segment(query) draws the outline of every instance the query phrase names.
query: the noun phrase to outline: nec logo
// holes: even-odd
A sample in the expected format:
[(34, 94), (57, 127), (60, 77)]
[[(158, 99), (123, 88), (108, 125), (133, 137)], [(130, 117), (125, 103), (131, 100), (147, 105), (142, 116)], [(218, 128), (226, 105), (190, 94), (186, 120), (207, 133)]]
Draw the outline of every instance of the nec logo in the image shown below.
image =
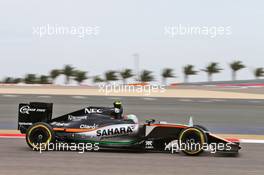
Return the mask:
[(92, 113), (102, 113), (103, 112), (102, 109), (90, 108), (85, 108), (85, 113), (91, 114)]

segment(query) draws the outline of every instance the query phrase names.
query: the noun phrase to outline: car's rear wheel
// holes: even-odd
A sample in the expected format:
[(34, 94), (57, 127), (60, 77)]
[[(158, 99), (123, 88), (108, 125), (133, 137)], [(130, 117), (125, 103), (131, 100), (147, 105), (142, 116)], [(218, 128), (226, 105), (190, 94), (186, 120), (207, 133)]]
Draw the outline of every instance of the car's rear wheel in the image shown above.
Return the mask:
[(191, 155), (193, 156), (201, 154), (203, 151), (203, 147), (206, 142), (207, 142), (207, 138), (205, 134), (200, 128), (194, 127), (188, 127), (181, 132), (179, 136), (179, 142), (181, 150), (181, 151), (187, 155)]
[(48, 148), (48, 144), (54, 142), (54, 132), (50, 125), (46, 124), (48, 123), (41, 122), (39, 122), (34, 124), (27, 130), (26, 135), (26, 141), (29, 147), (33, 149), (34, 150), (45, 150)]

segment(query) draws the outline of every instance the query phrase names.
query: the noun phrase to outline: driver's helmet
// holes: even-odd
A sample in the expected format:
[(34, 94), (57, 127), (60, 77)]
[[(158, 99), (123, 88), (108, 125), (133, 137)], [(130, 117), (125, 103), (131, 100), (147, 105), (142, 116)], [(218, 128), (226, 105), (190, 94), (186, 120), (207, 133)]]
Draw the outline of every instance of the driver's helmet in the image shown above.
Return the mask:
[(115, 101), (113, 104), (115, 109), (116, 108), (121, 109), (122, 108), (122, 104), (120, 100)]

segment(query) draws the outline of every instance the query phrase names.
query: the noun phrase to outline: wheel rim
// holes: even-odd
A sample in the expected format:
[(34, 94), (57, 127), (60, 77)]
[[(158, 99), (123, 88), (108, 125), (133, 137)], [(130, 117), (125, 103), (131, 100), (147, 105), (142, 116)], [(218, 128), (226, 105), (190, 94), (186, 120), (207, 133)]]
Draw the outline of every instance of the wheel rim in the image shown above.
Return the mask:
[(29, 143), (33, 148), (37, 148), (37, 149), (41, 148), (45, 146), (51, 141), (51, 137), (52, 137), (51, 133), (47, 127), (42, 125), (40, 126), (36, 126), (30, 129), (29, 133), (27, 138)]
[(204, 150), (202, 148), (205, 142), (205, 138), (203, 132), (195, 128), (191, 128), (189, 129), (185, 129), (187, 130), (183, 131), (179, 139), (180, 141), (180, 145), (185, 149), (182, 151), (188, 154), (192, 155), (200, 153), (200, 152)]

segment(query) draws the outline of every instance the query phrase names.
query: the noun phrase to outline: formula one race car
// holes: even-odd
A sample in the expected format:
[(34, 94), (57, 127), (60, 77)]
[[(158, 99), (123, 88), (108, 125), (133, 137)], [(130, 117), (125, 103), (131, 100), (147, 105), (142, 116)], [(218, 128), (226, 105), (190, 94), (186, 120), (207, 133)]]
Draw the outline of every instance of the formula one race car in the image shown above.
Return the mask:
[(177, 124), (162, 122), (156, 123), (154, 119), (148, 120), (143, 124), (139, 124), (137, 117), (134, 115), (128, 115), (121, 118), (116, 118), (115, 113), (117, 109), (114, 107), (86, 107), (77, 111), (69, 113), (59, 117), (52, 119), (52, 110), (53, 104), (51, 103), (30, 102), (29, 104), (19, 104), (18, 128), (21, 133), (26, 133), (26, 140), (29, 147), (38, 150), (50, 143), (88, 143), (97, 144), (98, 148), (123, 149), (129, 149), (143, 151), (155, 151), (168, 152), (173, 151), (177, 152), (181, 151), (188, 155), (197, 155), (201, 153), (205, 150), (213, 150), (216, 152), (237, 154), (240, 148), (238, 141), (232, 141), (218, 137), (210, 133), (205, 127), (198, 125), (193, 125), (192, 119), (190, 119), (189, 125)]

